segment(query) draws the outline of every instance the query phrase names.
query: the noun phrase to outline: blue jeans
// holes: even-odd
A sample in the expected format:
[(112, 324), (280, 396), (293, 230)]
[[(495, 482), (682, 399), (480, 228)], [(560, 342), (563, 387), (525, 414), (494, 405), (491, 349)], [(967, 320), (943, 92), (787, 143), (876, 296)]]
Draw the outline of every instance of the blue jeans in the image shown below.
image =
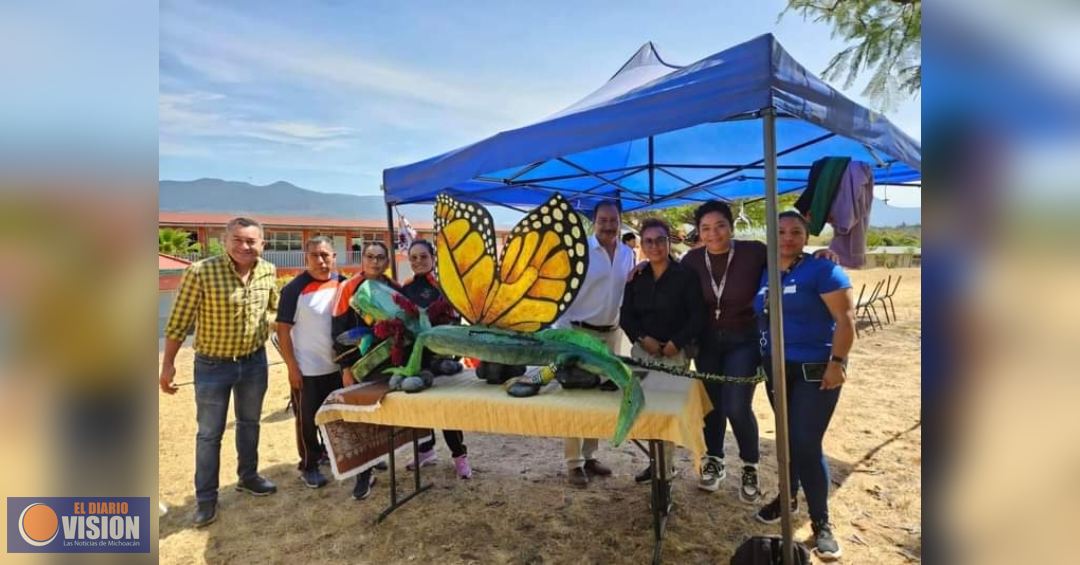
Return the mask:
[(221, 440), (226, 424), (230, 392), (235, 400), (234, 410), (236, 421), (235, 431), (238, 460), (237, 474), (241, 481), (257, 478), (258, 449), (261, 409), (268, 382), (268, 368), (265, 349), (261, 349), (237, 361), (212, 359), (196, 354), (194, 371), (198, 429), (196, 439), (196, 471), (195, 476), (196, 498), (197, 502), (216, 501), (218, 496)]
[[(723, 458), (726, 429), (729, 420), (739, 449), (740, 458), (746, 463), (756, 464), (760, 460), (758, 423), (752, 409), (753, 396), (756, 390), (756, 384), (738, 384), (703, 381), (705, 388), (714, 409), (704, 418), (704, 433), (708, 455)], [(709, 334), (702, 340), (699, 353), (695, 360), (695, 366), (698, 371), (734, 377), (750, 377), (756, 375), (760, 360), (760, 354), (756, 331), (721, 333), (709, 330)]]
[[(828, 499), (830, 480), (829, 468), (823, 452), (822, 442), (842, 389), (820, 390), (820, 383), (804, 381), (800, 363), (791, 362), (786, 365), (789, 428), (791, 491), (793, 498), (801, 485), (805, 494), (811, 519), (816, 522), (828, 521)], [(770, 402), (775, 407), (770, 365), (768, 359), (764, 359), (764, 365), (770, 378), (766, 386)]]

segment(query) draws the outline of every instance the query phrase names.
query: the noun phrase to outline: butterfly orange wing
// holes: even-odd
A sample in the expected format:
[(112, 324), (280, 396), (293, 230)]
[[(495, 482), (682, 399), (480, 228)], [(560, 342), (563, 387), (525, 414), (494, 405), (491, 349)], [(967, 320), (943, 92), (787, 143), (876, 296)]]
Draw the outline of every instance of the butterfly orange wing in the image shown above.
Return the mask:
[(580, 218), (563, 197), (557, 193), (546, 203), (530, 212), (515, 226), (500, 258), (498, 275), (482, 308), (481, 324), (527, 332), (536, 331), (556, 320), (575, 298), (582, 285), (588, 266), (588, 237)]
[(434, 215), (436, 232), (436, 272), (444, 294), (457, 311), (471, 324), (479, 323), (483, 316), (484, 306), (495, 284), (495, 241), (494, 224), (489, 212), (480, 205), (458, 201), (448, 195), (441, 194), (437, 196)]

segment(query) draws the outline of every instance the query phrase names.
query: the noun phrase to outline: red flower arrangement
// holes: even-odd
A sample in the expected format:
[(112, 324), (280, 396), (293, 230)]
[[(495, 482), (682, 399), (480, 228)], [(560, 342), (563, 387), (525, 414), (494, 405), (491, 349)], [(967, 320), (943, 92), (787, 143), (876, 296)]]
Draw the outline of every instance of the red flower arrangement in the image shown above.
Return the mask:
[(405, 314), (411, 318), (415, 318), (419, 316), (419, 311), (418, 307), (401, 293), (393, 293), (393, 301), (405, 312)]
[(427, 314), (431, 323), (433, 326), (449, 324), (455, 321), (457, 317), (457, 312), (444, 297), (440, 297), (430, 304), (427, 309)]
[(406, 346), (412, 341), (402, 321), (397, 318), (376, 322), (373, 328), (373, 332), (376, 338), (380, 340), (392, 339), (391, 352), (391, 362), (395, 365), (399, 366), (404, 364), (406, 360)]
[[(376, 322), (372, 328), (375, 337), (380, 340), (392, 339), (391, 352), (391, 363), (399, 366), (405, 364), (408, 351), (407, 346), (413, 342), (414, 337), (407, 330), (404, 322), (400, 319), (395, 318)], [(449, 324), (455, 321), (458, 314), (446, 299), (442, 297), (430, 304), (426, 311), (430, 321), (433, 326)], [(407, 317), (414, 318), (419, 317), (419, 308), (405, 296), (399, 293), (393, 293), (394, 303), (401, 308)]]

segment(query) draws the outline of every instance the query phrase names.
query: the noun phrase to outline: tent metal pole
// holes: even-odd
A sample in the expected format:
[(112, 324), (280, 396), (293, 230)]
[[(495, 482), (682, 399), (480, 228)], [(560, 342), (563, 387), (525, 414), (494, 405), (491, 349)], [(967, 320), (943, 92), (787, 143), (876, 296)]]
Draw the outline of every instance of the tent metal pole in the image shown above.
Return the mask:
[(781, 521), (783, 541), (783, 565), (794, 565), (793, 529), (790, 508), (792, 495), (791, 490), (788, 405), (784, 351), (783, 316), (781, 305), (781, 287), (779, 261), (776, 133), (775, 127), (776, 113), (775, 108), (762, 109), (763, 122), (764, 160), (767, 236), (768, 300), (772, 379), (775, 402), (775, 411), (781, 514)]
[(654, 137), (649, 135), (648, 142), (648, 163), (649, 185), (649, 202), (651, 205), (655, 200), (654, 182), (655, 180)]
[(388, 247), (388, 252), (391, 269), (392, 278), (396, 283), (398, 280), (398, 271), (396, 257), (397, 244), (393, 218), (393, 205), (388, 203), (387, 206), (387, 223), (390, 240)]

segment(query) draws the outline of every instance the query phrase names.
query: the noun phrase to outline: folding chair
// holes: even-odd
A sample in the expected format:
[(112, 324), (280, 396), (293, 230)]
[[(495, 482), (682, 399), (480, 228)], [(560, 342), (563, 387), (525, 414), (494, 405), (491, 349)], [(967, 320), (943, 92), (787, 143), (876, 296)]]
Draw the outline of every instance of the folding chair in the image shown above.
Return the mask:
[(896, 320), (890, 318), (889, 314), (889, 310), (885, 301), (885, 297), (891, 285), (892, 279), (891, 275), (889, 275), (885, 283), (879, 296), (878, 295), (874, 302), (881, 302), (886, 318), (886, 323), (891, 323)]
[(872, 329), (878, 329), (874, 327), (876, 322), (877, 327), (883, 329), (883, 325), (874, 305), (877, 300), (882, 288), (886, 281), (881, 279), (875, 286), (869, 297), (866, 301), (856, 305), (856, 316), (861, 315), (867, 319)]
[[(882, 304), (883, 308), (886, 312), (886, 316), (888, 317), (888, 310), (892, 308), (892, 322), (897, 320), (893, 298), (898, 288), (902, 277), (898, 275), (895, 285), (890, 288), (891, 280), (891, 275), (889, 283), (888, 281), (884, 288), (885, 292), (879, 299)], [(886, 308), (886, 300), (888, 307), (890, 308)]]
[[(859, 309), (863, 303), (863, 297), (865, 293), (867, 284), (863, 283), (856, 301), (855, 310), (856, 316), (859, 310)], [(857, 337), (861, 337), (860, 336), (858, 324), (856, 321), (855, 328)]]

